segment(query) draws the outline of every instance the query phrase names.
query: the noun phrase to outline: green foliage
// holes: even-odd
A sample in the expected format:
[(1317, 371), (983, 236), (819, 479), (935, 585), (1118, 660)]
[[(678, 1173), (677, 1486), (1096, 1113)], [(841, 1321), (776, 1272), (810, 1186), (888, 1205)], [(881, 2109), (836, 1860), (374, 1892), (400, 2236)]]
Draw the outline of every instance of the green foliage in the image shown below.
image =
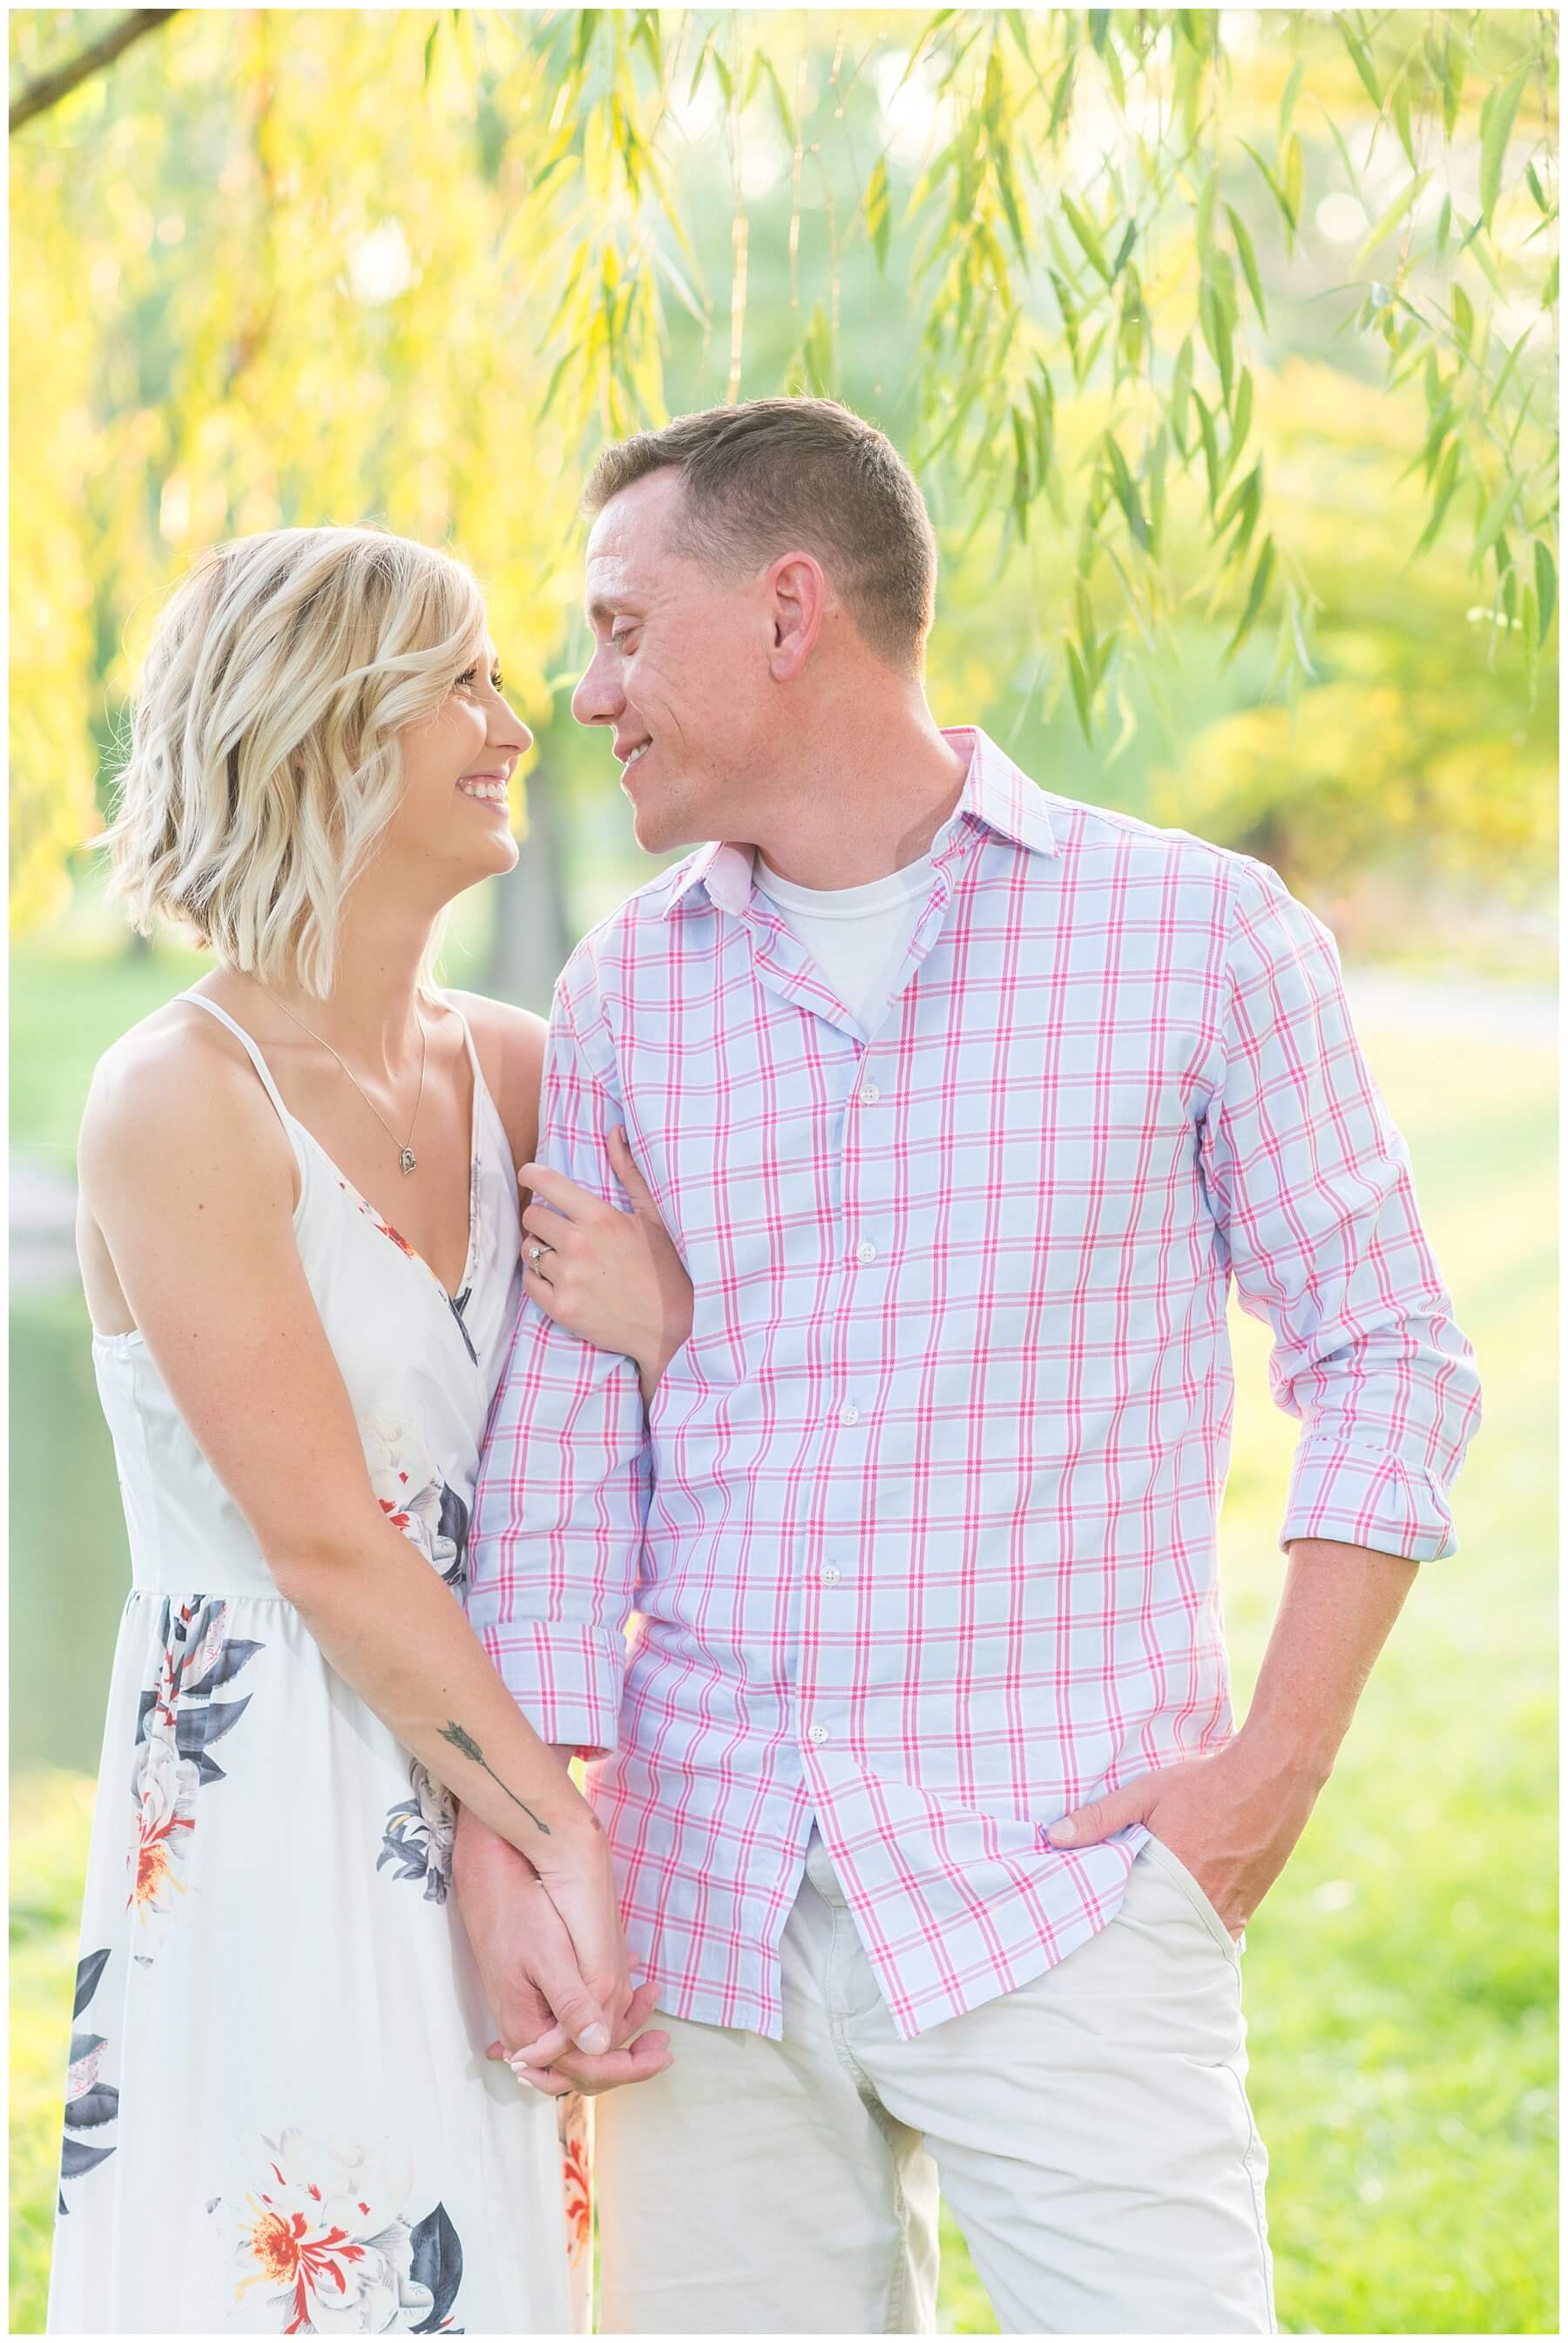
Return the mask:
[[(1345, 894), (1368, 872), (1397, 866), (1411, 879), (1523, 904), (1536, 896), (1553, 858), (1556, 829), (1555, 702), (1522, 705), (1497, 648), (1525, 629), (1480, 600), (1458, 551), (1444, 542), (1418, 568), (1404, 558), (1422, 523), (1419, 483), (1393, 478), (1360, 419), (1339, 407), (1328, 369), (1295, 359), (1267, 382), (1262, 427), (1282, 468), (1312, 484), (1312, 498), (1280, 515), (1289, 560), (1314, 580), (1312, 674), (1287, 704), (1252, 691), (1201, 726), (1155, 765), (1147, 810), (1156, 819), (1263, 856), (1319, 900)], [(1543, 548), (1531, 596), (1551, 614), (1555, 565)], [(1411, 426), (1385, 407), (1381, 427), (1389, 449)], [(1413, 385), (1396, 395), (1417, 415)]]
[[(185, 12), (21, 129), (14, 143), (13, 884), (22, 921), (55, 911), (71, 849), (95, 827), (95, 779), (155, 597), (206, 541), (239, 529), (377, 514), (410, 534), (457, 542), (483, 576), (529, 712), (542, 710), (575, 595), (574, 489), (591, 446), (684, 407), (787, 387), (847, 396), (894, 433), (943, 518), (950, 571), (980, 532), (1068, 584), (1046, 688), (1114, 759), (1132, 736), (1149, 678), (1201, 616), (1234, 651), (1269, 641), (1268, 691), (1291, 696), (1311, 679), (1318, 584), (1290, 523), (1300, 495), (1271, 459), (1269, 384), (1294, 354), (1336, 337), (1338, 397), (1369, 405), (1380, 372), (1419, 483), (1410, 546), (1422, 559), (1466, 518), (1475, 585), (1528, 699), (1554, 608), (1556, 480), (1551, 389), (1557, 301), (1554, 25), (1543, 13), (1280, 14), (1261, 38), (1211, 10), (949, 11), (910, 16), (462, 10)], [(26, 84), (95, 30), (92, 11), (15, 14), (14, 85)], [(1333, 197), (1370, 231), (1345, 277), (1322, 220)], [(34, 395), (35, 352), (48, 349), (47, 397)], [(1420, 380), (1424, 418), (1400, 395)]]

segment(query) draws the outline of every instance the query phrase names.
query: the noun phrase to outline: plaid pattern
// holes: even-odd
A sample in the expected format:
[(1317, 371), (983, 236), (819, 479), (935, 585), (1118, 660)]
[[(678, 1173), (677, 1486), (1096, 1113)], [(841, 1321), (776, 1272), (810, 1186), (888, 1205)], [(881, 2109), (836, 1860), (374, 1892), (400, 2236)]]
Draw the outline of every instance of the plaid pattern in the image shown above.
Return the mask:
[(470, 1544), (469, 1613), (518, 1702), (547, 1739), (603, 1752), (589, 1783), (615, 1850), (632, 1950), (671, 2014), (779, 2034), (778, 1946), (816, 1817), (897, 2026), (906, 2036), (1036, 1976), (1111, 1919), (1144, 1831), (1069, 1854), (1043, 1843), (1047, 1824), (1103, 1788), (1216, 1746), (1232, 1731), (1214, 1558), (1231, 1412), (1227, 1282), (1274, 1326), (1273, 1394), (1303, 1425), (1282, 1538), (1322, 1536), (1424, 1559), (1453, 1550), (1444, 1491), (1479, 1412), (1474, 1368), (1420, 1228), (1406, 1156), (1356, 1049), (1328, 933), (1254, 860), (1038, 790), (982, 734), (954, 733), (970, 758), (961, 800), (933, 842), (934, 880), (896, 997), (865, 1036), (751, 881), (751, 850), (710, 843), (643, 889), (583, 940), (559, 982), (548, 1056), (539, 1159), (618, 1203), (606, 1134), (620, 1120), (695, 1282), (695, 1330), (643, 1414), (632, 1363), (570, 1339), (526, 1302), (487, 1437)]

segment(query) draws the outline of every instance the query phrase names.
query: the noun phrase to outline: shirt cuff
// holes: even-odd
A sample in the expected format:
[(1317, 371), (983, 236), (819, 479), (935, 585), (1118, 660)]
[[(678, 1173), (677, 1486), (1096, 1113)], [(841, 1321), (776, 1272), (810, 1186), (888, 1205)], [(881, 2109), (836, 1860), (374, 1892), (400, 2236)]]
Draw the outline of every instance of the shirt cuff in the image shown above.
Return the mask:
[(578, 1755), (588, 1759), (608, 1755), (616, 1746), (626, 1657), (626, 1640), (620, 1632), (567, 1623), (528, 1621), (478, 1626), (483, 1647), (530, 1725), (548, 1743), (574, 1746)]
[(1445, 1490), (1427, 1469), (1409, 1464), (1392, 1453), (1308, 1438), (1298, 1446), (1280, 1544), (1283, 1549), (1292, 1540), (1312, 1538), (1347, 1544), (1414, 1561), (1444, 1559), (1458, 1549)]

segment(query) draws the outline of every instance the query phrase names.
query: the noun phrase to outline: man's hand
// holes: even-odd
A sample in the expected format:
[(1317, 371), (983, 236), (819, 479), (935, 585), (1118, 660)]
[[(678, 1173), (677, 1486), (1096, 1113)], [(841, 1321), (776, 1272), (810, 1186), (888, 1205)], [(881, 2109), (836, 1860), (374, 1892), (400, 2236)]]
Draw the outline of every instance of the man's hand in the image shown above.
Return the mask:
[(457, 1905), (499, 2036), (488, 2054), (513, 2065), (521, 2080), (535, 2082), (535, 2073), (514, 2054), (538, 2043), (552, 2057), (556, 2080), (535, 2084), (557, 2097), (572, 2088), (593, 2092), (650, 2077), (669, 2063), (668, 2036), (659, 2032), (638, 2034), (651, 2010), (652, 1989), (633, 1991), (624, 1960), (587, 1979), (595, 1999), (586, 1996), (568, 1930), (548, 1886), (527, 1860), (464, 1807), (459, 1812), (454, 1855), (454, 1885)]
[(1051, 1845), (1078, 1847), (1099, 1841), (1140, 1821), (1191, 1871), (1232, 1934), (1237, 1936), (1285, 1865), (1326, 1780), (1369, 1674), (1421, 1565), (1403, 1558), (1333, 1541), (1292, 1539), (1284, 1590), (1245, 1724), (1231, 1742), (1212, 1753), (1142, 1775), (1062, 1818), (1046, 1834)]
[(642, 2031), (654, 2009), (657, 1986), (647, 1982), (635, 1989), (617, 2032), (614, 2046), (607, 2053), (594, 2056), (571, 2048), (559, 2030), (552, 2027), (536, 2048), (534, 2045), (508, 2046), (499, 2038), (489, 2046), (488, 2057), (509, 2064), (518, 2079), (553, 2098), (574, 2093), (596, 2095), (628, 2083), (649, 2079), (670, 2066), (672, 2056), (668, 2034), (659, 2029)]
[(1141, 1823), (1191, 1872), (1233, 1937), (1238, 1936), (1285, 1865), (1303, 1829), (1322, 1781), (1319, 1775), (1268, 1761), (1240, 1735), (1221, 1749), (1138, 1777), (1050, 1825), (1047, 1835), (1052, 1846), (1078, 1848), (1101, 1841), (1131, 1824)]

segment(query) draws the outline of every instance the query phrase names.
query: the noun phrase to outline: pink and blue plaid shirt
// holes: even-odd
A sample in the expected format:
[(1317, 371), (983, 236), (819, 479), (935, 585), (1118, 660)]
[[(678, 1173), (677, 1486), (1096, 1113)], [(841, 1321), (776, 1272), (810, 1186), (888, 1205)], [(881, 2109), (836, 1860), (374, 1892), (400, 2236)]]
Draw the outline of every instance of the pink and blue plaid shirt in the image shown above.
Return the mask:
[(890, 1006), (865, 1033), (751, 881), (751, 849), (710, 843), (639, 890), (578, 945), (558, 985), (548, 1051), (539, 1160), (618, 1204), (606, 1136), (621, 1121), (695, 1286), (694, 1330), (644, 1413), (633, 1363), (571, 1338), (527, 1302), (493, 1413), (472, 1523), (468, 1612), (519, 1704), (546, 1739), (598, 1751), (589, 1788), (613, 1845), (632, 1953), (669, 2014), (780, 2034), (779, 1945), (816, 1821), (896, 2024), (905, 2037), (1030, 1979), (1109, 1921), (1144, 1831), (1065, 1854), (1043, 1841), (1050, 1822), (1102, 1790), (1220, 1745), (1232, 1730), (1216, 1580), (1216, 1529), (1231, 1420), (1227, 1286), (1274, 1327), (1273, 1394), (1303, 1425), (1282, 1532), (1428, 1559), (1453, 1551), (1445, 1490), (1478, 1415), (1477, 1377), (1419, 1223), (1407, 1160), (1352, 1039), (1331, 938), (1265, 866), (1187, 836), (1042, 793), (980, 733), (955, 732), (970, 760), (960, 802), (933, 840), (933, 884)]

